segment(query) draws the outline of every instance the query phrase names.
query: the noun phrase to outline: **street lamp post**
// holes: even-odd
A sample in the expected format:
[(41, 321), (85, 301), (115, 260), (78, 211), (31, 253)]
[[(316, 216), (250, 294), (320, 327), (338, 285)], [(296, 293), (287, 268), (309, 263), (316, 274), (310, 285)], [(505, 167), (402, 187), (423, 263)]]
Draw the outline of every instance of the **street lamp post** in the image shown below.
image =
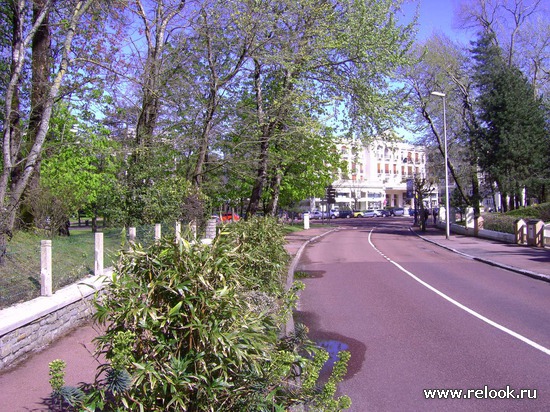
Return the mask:
[(430, 94), (436, 96), (443, 98), (443, 117), (444, 139), (444, 152), (445, 174), (445, 203), (446, 225), (446, 239), (449, 239), (450, 235), (450, 224), (449, 189), (448, 166), (448, 155), (447, 144), (446, 121), (446, 95), (447, 94), (435, 91)]

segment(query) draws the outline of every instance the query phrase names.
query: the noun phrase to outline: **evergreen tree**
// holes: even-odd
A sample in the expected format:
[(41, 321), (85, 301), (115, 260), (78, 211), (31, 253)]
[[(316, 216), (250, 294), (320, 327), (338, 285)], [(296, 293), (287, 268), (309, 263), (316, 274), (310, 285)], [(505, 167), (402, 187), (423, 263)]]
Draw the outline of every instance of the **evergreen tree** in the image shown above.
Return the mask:
[[(533, 87), (518, 68), (512, 65), (508, 65), (491, 34), (485, 34), (475, 43), (472, 51), (476, 63), (474, 78), (479, 95), (477, 100), (481, 126), (473, 136), (479, 156), (479, 165), (488, 178), (495, 183), (503, 198), (502, 210), (515, 209), (524, 187), (529, 191), (533, 184), (548, 175), (548, 155), (550, 143), (548, 138), (546, 118), (541, 99), (535, 97)], [(505, 200), (508, 195), (510, 200), (509, 205), (505, 204)]]

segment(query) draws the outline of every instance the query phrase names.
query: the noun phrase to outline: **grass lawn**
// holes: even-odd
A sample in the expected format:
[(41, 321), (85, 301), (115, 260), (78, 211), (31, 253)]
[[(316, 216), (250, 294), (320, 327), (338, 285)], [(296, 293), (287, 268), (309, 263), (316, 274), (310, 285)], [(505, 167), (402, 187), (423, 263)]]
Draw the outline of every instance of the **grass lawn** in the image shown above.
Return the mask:
[[(0, 267), (0, 309), (16, 303), (40, 296), (40, 264), (41, 252), (40, 248), (41, 240), (47, 238), (31, 232), (20, 232), (16, 233), (9, 243), (6, 257), (4, 263)], [(52, 242), (52, 258), (53, 288), (54, 292), (59, 289), (94, 273), (95, 236), (90, 229), (73, 229), (69, 237), (53, 237)], [(109, 267), (113, 264), (121, 247), (122, 241), (121, 229), (105, 229), (104, 234), (104, 266)]]

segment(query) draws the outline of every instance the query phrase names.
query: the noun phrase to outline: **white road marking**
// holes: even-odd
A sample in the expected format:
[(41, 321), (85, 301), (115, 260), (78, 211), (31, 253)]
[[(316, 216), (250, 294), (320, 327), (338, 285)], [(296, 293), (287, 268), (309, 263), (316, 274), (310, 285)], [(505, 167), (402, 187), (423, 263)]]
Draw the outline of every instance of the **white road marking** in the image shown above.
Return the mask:
[(396, 262), (392, 260), (381, 252), (372, 242), (371, 238), (374, 228), (369, 233), (369, 243), (372, 247), (376, 251), (387, 260), (403, 272), (422, 285), (454, 305), (479, 319), (484, 322), (535, 348), (549, 356), (550, 354), (550, 349), (543, 346), (531, 340), (520, 334), (509, 329), (469, 308), (445, 294), (419, 278)]

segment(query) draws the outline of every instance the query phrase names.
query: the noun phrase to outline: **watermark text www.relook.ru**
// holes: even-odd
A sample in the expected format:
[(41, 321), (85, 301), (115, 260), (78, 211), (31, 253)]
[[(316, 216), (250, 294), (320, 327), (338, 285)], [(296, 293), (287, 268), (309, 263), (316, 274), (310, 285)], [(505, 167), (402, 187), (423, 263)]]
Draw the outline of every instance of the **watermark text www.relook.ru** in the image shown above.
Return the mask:
[(423, 389), (425, 399), (520, 399), (537, 399), (537, 389), (514, 389), (507, 385), (505, 388), (497, 389), (492, 389), (487, 386), (477, 389)]

